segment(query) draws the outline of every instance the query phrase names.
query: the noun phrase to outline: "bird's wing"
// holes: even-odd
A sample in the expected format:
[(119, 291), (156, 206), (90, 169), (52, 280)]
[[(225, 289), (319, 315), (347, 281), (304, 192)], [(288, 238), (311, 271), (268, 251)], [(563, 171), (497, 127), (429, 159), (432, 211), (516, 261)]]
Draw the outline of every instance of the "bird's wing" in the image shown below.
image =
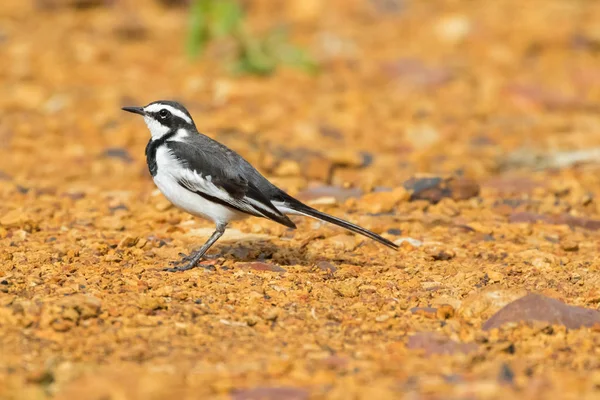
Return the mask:
[(186, 142), (178, 141), (167, 141), (166, 145), (171, 155), (181, 164), (182, 168), (173, 171), (173, 175), (182, 187), (209, 200), (251, 215), (267, 218), (295, 229), (295, 224), (286, 216), (279, 211), (271, 202), (249, 179), (244, 176), (244, 170), (240, 168), (240, 162), (245, 162), (241, 157), (229, 149), (214, 142), (199, 143), (195, 141)]

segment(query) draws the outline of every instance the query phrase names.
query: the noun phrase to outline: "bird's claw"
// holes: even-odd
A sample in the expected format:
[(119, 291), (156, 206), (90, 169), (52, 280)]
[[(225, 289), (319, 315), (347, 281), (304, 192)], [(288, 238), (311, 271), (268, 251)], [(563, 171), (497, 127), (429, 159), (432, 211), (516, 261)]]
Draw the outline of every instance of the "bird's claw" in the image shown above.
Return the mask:
[[(178, 253), (181, 258), (181, 259), (173, 261), (170, 262), (170, 265), (174, 266), (178, 266), (183, 264), (190, 263), (194, 258), (195, 254), (191, 253), (190, 255), (186, 255), (185, 253)], [(205, 254), (202, 259), (209, 259), (209, 260), (218, 258), (218, 255), (209, 255)]]
[(190, 263), (186, 265), (181, 267), (171, 267), (163, 268), (163, 271), (170, 272), (181, 272), (189, 270), (197, 267), (205, 269), (211, 271), (216, 271), (216, 267), (214, 265), (210, 264), (199, 264), (201, 263), (194, 264)]
[(178, 260), (171, 261), (169, 264), (173, 266), (177, 266), (183, 264), (191, 262), (193, 258), (193, 253), (189, 255), (187, 255), (183, 253), (179, 253), (179, 256), (182, 257)]

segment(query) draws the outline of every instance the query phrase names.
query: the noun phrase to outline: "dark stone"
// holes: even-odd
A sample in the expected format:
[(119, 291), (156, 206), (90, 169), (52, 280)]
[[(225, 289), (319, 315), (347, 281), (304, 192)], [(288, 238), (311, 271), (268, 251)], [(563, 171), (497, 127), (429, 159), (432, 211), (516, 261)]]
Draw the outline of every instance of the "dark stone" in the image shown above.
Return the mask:
[(340, 130), (331, 126), (327, 125), (321, 125), (319, 128), (319, 132), (325, 137), (334, 139), (335, 140), (342, 140), (344, 137)]
[(511, 355), (516, 353), (516, 349), (514, 344), (512, 343), (504, 349), (501, 351), (507, 352), (505, 353), (511, 354)]
[(509, 365), (505, 363), (503, 363), (500, 370), (498, 377), (498, 382), (499, 380), (500, 384), (504, 384), (513, 385), (514, 383), (515, 374)]
[(433, 260), (436, 261), (446, 261), (451, 259), (455, 256), (453, 255), (448, 253), (442, 250), (442, 251), (433, 255)]
[(434, 198), (436, 203), (442, 198), (442, 194), (440, 190), (440, 186), (442, 182), (442, 178), (436, 177), (434, 178), (412, 178), (405, 182), (403, 185), (405, 189), (413, 192), (410, 199), (411, 201), (419, 199), (431, 200), (430, 199)]
[(118, 205), (111, 207), (109, 207), (110, 212), (113, 213), (119, 210), (129, 211), (127, 210), (129, 210), (127, 206), (123, 204), (118, 204)]
[(485, 287), (489, 282), (490, 280), (489, 276), (486, 273), (475, 286), (477, 288)]
[(133, 162), (133, 160), (127, 149), (121, 148), (108, 148), (102, 153), (103, 157), (110, 158), (115, 158), (123, 161), (127, 163), (129, 163)]
[(480, 189), (478, 184), (473, 180), (466, 178), (451, 178), (443, 179), (439, 177), (431, 178), (412, 178), (404, 182), (403, 187), (411, 192), (410, 201), (421, 200), (425, 200), (433, 204), (437, 203), (443, 198), (451, 198), (455, 200), (466, 200), (479, 195)]
[(373, 163), (374, 157), (372, 153), (366, 152), (364, 152), (364, 151), (360, 153), (363, 159), (361, 167), (367, 167), (371, 165)]

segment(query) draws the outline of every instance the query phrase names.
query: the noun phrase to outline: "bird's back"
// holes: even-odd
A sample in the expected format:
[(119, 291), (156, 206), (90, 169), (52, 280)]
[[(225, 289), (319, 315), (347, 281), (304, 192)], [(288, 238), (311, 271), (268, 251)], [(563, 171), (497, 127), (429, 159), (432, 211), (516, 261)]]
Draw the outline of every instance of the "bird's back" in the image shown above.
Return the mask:
[(185, 138), (185, 142), (189, 147), (189, 151), (195, 152), (196, 157), (191, 157), (188, 159), (201, 160), (211, 160), (210, 162), (206, 161), (200, 164), (190, 166), (209, 175), (228, 179), (234, 179), (238, 177), (242, 177), (259, 190), (268, 198), (277, 198), (281, 196), (283, 192), (269, 181), (245, 159), (237, 153), (223, 144), (201, 133), (193, 134)]

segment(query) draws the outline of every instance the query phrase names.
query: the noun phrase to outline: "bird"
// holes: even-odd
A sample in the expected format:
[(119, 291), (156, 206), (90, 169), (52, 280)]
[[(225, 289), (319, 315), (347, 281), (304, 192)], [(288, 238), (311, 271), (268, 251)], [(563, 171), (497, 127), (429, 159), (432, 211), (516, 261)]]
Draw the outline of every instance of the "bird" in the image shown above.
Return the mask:
[[(151, 137), (145, 149), (147, 165), (154, 182), (165, 197), (178, 208), (194, 216), (210, 220), (215, 223), (215, 231), (201, 247), (187, 255), (183, 254), (181, 260), (172, 262), (172, 266), (163, 270), (172, 272), (185, 271), (196, 267), (211, 247), (224, 233), (230, 222), (252, 216), (265, 218), (294, 229), (296, 225), (287, 215), (306, 216), (333, 224), (374, 240), (396, 251), (398, 246), (384, 237), (352, 223), (317, 210), (301, 202), (274, 185), (238, 153), (198, 131), (190, 113), (182, 104), (171, 100), (159, 100), (142, 107), (123, 107), (122, 110), (143, 116)], [(209, 265), (199, 264), (206, 268), (215, 268)]]

